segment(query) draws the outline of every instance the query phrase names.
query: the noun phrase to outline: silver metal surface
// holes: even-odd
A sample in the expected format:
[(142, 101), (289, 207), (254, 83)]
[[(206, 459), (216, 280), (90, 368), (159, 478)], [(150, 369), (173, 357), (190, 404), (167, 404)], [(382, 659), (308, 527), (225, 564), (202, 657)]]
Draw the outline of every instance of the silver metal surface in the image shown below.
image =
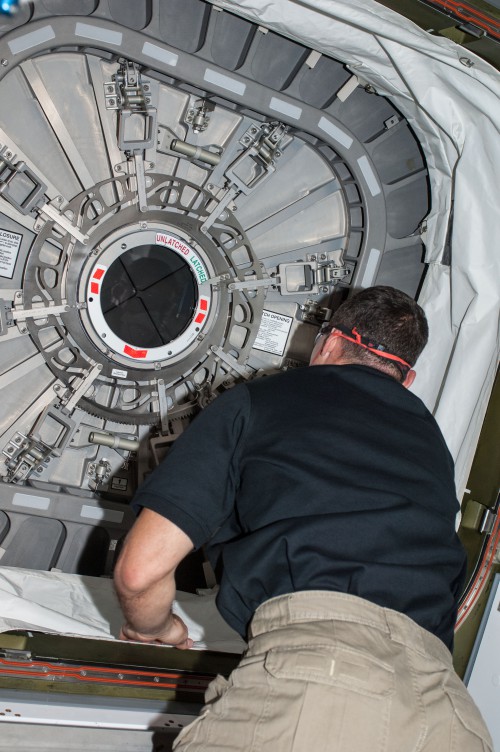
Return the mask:
[[(14, 540), (8, 480), (48, 500), (63, 495), (123, 504), (200, 409), (239, 381), (306, 364), (317, 329), (354, 286), (387, 282), (415, 294), (423, 273), (419, 227), (428, 209), (427, 173), (420, 147), (404, 117), (384, 97), (371, 95), (341, 63), (198, 0), (182, 4), (172, 0), (106, 2), (73, 0), (70, 15), (46, 2), (35, 3), (0, 30), (0, 96), (0, 146), (4, 166), (0, 170), (0, 363), (0, 477), (4, 478), (6, 525), (0, 545), (8, 551)], [(130, 258), (143, 269), (111, 317), (101, 289), (113, 266), (125, 278)], [(154, 274), (159, 253), (177, 262), (192, 279), (193, 308), (182, 309), (184, 292)], [(59, 568), (86, 571), (66, 551), (55, 548), (50, 560)], [(170, 323), (179, 322), (174, 335), (164, 333), (163, 309)], [(138, 311), (155, 344), (144, 344)], [(28, 544), (16, 544), (26, 563), (33, 559)], [(70, 432), (53, 420), (56, 414), (73, 423)], [(113, 327), (118, 319), (125, 321), (118, 334)], [(147, 291), (137, 289), (151, 275)]]

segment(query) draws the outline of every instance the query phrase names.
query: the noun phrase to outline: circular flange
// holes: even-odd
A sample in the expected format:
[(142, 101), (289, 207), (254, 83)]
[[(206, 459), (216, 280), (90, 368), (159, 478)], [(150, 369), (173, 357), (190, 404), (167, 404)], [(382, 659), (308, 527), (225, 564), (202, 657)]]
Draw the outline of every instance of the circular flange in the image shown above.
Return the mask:
[(120, 356), (120, 361), (129, 360), (135, 367), (150, 366), (159, 363), (164, 365), (186, 351), (208, 324), (214, 296), (212, 287), (206, 283), (211, 275), (209, 260), (203, 252), (195, 249), (193, 243), (169, 232), (157, 222), (153, 227), (130, 232), (125, 236), (112, 239), (91, 267), (85, 284), (88, 318), (94, 331), (88, 334), (111, 357)]
[[(26, 270), (25, 304), (34, 306), (48, 299), (56, 305), (67, 303), (70, 309), (61, 316), (49, 315), (27, 322), (30, 333), (54, 374), (73, 389), (80, 379), (84, 379), (97, 363), (103, 368), (78, 403), (89, 412), (124, 422), (155, 422), (159, 415), (159, 380), (169, 410), (183, 410), (201, 397), (215, 379), (221, 357), (242, 367), (256, 336), (263, 309), (264, 288), (230, 291), (228, 283), (243, 280), (247, 273), (260, 280), (264, 274), (241, 227), (229, 210), (205, 232), (201, 232), (212, 196), (199, 187), (179, 179), (154, 174), (148, 198), (148, 212), (140, 212), (125, 176), (104, 181), (74, 198), (66, 209), (67, 215), (82, 217), (80, 231), (90, 238), (85, 245), (66, 233), (63, 237), (53, 221), (46, 222), (33, 246)], [(164, 277), (167, 268), (179, 272), (185, 281), (179, 286), (164, 284), (175, 295), (171, 303), (181, 309), (181, 322), (161, 322), (163, 296), (155, 290), (150, 305), (144, 303), (147, 276), (158, 261)], [(120, 298), (113, 305), (111, 287), (121, 277), (128, 277), (130, 298), (124, 321), (120, 321)], [(150, 333), (160, 339), (143, 344), (141, 331), (132, 335), (131, 309), (140, 309)], [(137, 262), (139, 272), (130, 276), (130, 266)], [(183, 201), (189, 190), (189, 203)], [(187, 307), (181, 300), (187, 294)], [(109, 202), (110, 195), (120, 198)]]

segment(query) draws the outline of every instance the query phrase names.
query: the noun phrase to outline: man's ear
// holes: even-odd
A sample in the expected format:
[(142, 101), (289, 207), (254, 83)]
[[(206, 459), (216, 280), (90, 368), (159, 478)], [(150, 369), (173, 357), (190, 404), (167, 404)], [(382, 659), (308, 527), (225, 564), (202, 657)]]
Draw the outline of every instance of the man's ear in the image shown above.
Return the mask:
[(412, 369), (410, 369), (407, 374), (403, 382), (402, 381), (404, 388), (408, 388), (412, 385), (414, 381), (416, 376), (416, 372)]
[(310, 363), (309, 365), (336, 364), (340, 361), (343, 351), (341, 339), (332, 332), (327, 336), (322, 337), (318, 342), (316, 347), (313, 351)]

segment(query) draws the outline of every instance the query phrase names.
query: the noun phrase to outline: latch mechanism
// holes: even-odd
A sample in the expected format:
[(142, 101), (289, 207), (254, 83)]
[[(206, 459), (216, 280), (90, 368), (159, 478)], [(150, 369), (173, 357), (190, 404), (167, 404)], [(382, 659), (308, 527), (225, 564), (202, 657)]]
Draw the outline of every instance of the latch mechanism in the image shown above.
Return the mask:
[(6, 146), (0, 145), (0, 194), (23, 215), (27, 215), (40, 204), (45, 202), (45, 194), (47, 187), (23, 161), (15, 161), (16, 155)]

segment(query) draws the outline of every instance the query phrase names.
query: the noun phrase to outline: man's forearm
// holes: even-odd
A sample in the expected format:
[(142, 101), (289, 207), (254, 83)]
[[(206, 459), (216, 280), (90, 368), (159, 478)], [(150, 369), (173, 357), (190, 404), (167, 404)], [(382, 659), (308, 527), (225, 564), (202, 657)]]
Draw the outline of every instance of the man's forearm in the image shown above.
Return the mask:
[(117, 592), (125, 618), (126, 624), (130, 629), (139, 634), (154, 639), (167, 631), (172, 622), (172, 613), (171, 609), (175, 594), (175, 583), (174, 572), (142, 592), (132, 592), (122, 585), (118, 578), (115, 582)]
[(192, 640), (188, 639), (187, 627), (178, 616), (173, 614), (171, 610), (175, 594), (175, 571), (178, 564), (192, 549), (192, 542), (182, 530), (165, 518), (150, 509), (143, 509), (127, 537), (115, 567), (114, 576), (116, 591), (126, 619), (119, 636), (124, 639), (148, 642), (160, 642), (183, 648), (192, 647)]

